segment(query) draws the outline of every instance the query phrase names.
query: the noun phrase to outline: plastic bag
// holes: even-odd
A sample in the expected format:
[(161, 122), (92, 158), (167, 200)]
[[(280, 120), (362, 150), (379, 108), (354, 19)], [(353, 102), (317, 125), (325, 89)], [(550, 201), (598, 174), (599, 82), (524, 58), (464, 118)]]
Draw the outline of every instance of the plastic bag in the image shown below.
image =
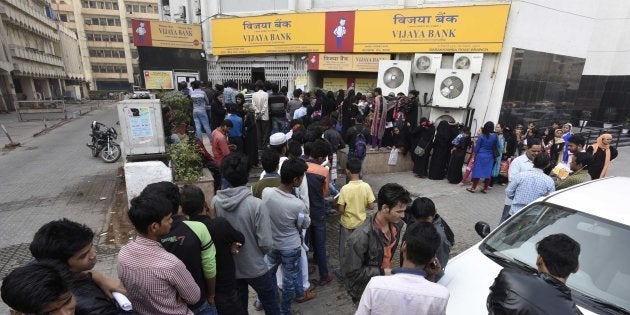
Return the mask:
[(393, 148), (390, 153), (389, 159), (388, 161), (388, 165), (397, 165), (398, 155), (398, 150), (397, 148)]

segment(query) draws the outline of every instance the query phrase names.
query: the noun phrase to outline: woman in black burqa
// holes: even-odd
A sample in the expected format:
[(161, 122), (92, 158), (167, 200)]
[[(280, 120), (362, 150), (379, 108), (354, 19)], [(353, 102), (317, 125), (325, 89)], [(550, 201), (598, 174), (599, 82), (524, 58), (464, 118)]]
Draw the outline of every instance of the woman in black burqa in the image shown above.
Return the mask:
[(450, 151), (452, 147), (451, 128), (450, 124), (445, 119), (438, 124), (436, 132), (435, 139), (433, 143), (433, 150), (429, 168), (428, 179), (441, 180), (446, 177), (446, 172), (450, 156)]
[(355, 94), (354, 90), (349, 90), (346, 98), (342, 103), (342, 113), (341, 118), (342, 116), (341, 122), (342, 130), (341, 135), (345, 135), (346, 132), (353, 124), (354, 115), (356, 112), (353, 107), (356, 107), (355, 100)]
[[(435, 132), (435, 126), (427, 118), (423, 117), (420, 120), (419, 125), (414, 127), (411, 132), (414, 142), (410, 149), (412, 153), (413, 165), (413, 171), (416, 177), (423, 178), (427, 177), (427, 170), (431, 149), (432, 151), (432, 144)], [(414, 149), (418, 146), (425, 150), (422, 156), (415, 155)]]
[(462, 174), (462, 168), (465, 160), (466, 152), (472, 143), (471, 139), (470, 130), (468, 127), (462, 127), (461, 132), (453, 141), (453, 148), (451, 152), (450, 161), (448, 166), (447, 175), (447, 179), (449, 183), (456, 184), (462, 181), (463, 177)]

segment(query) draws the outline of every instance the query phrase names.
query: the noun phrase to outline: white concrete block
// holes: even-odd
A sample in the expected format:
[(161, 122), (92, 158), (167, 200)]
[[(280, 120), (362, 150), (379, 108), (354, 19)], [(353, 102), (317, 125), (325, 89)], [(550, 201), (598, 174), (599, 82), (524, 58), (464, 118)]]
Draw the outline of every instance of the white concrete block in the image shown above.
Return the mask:
[(172, 181), (172, 172), (170, 168), (162, 162), (158, 161), (145, 161), (141, 162), (129, 162), (124, 164), (125, 177), (128, 202), (141, 193), (144, 188), (149, 184), (162, 181)]

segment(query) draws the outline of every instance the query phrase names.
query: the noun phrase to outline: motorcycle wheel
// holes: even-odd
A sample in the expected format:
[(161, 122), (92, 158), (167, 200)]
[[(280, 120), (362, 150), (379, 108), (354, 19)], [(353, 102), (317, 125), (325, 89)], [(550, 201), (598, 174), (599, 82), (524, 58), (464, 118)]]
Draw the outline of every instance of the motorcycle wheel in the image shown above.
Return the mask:
[(121, 154), (121, 150), (119, 145), (114, 143), (112, 143), (103, 148), (100, 155), (103, 161), (107, 163), (111, 163), (115, 162), (120, 158)]

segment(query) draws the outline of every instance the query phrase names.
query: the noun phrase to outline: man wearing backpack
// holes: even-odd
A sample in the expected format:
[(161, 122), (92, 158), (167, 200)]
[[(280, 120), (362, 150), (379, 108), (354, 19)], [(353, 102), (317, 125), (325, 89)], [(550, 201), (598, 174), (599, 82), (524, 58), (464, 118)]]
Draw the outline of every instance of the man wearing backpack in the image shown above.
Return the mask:
[[(360, 178), (362, 178), (362, 170), (363, 162), (366, 156), (367, 152), (367, 145), (370, 139), (370, 130), (365, 126), (364, 121), (364, 117), (359, 115), (355, 119), (355, 125), (347, 130), (344, 141), (349, 145), (348, 159), (355, 158), (361, 161), (361, 169)], [(346, 184), (349, 180), (347, 177)]]

